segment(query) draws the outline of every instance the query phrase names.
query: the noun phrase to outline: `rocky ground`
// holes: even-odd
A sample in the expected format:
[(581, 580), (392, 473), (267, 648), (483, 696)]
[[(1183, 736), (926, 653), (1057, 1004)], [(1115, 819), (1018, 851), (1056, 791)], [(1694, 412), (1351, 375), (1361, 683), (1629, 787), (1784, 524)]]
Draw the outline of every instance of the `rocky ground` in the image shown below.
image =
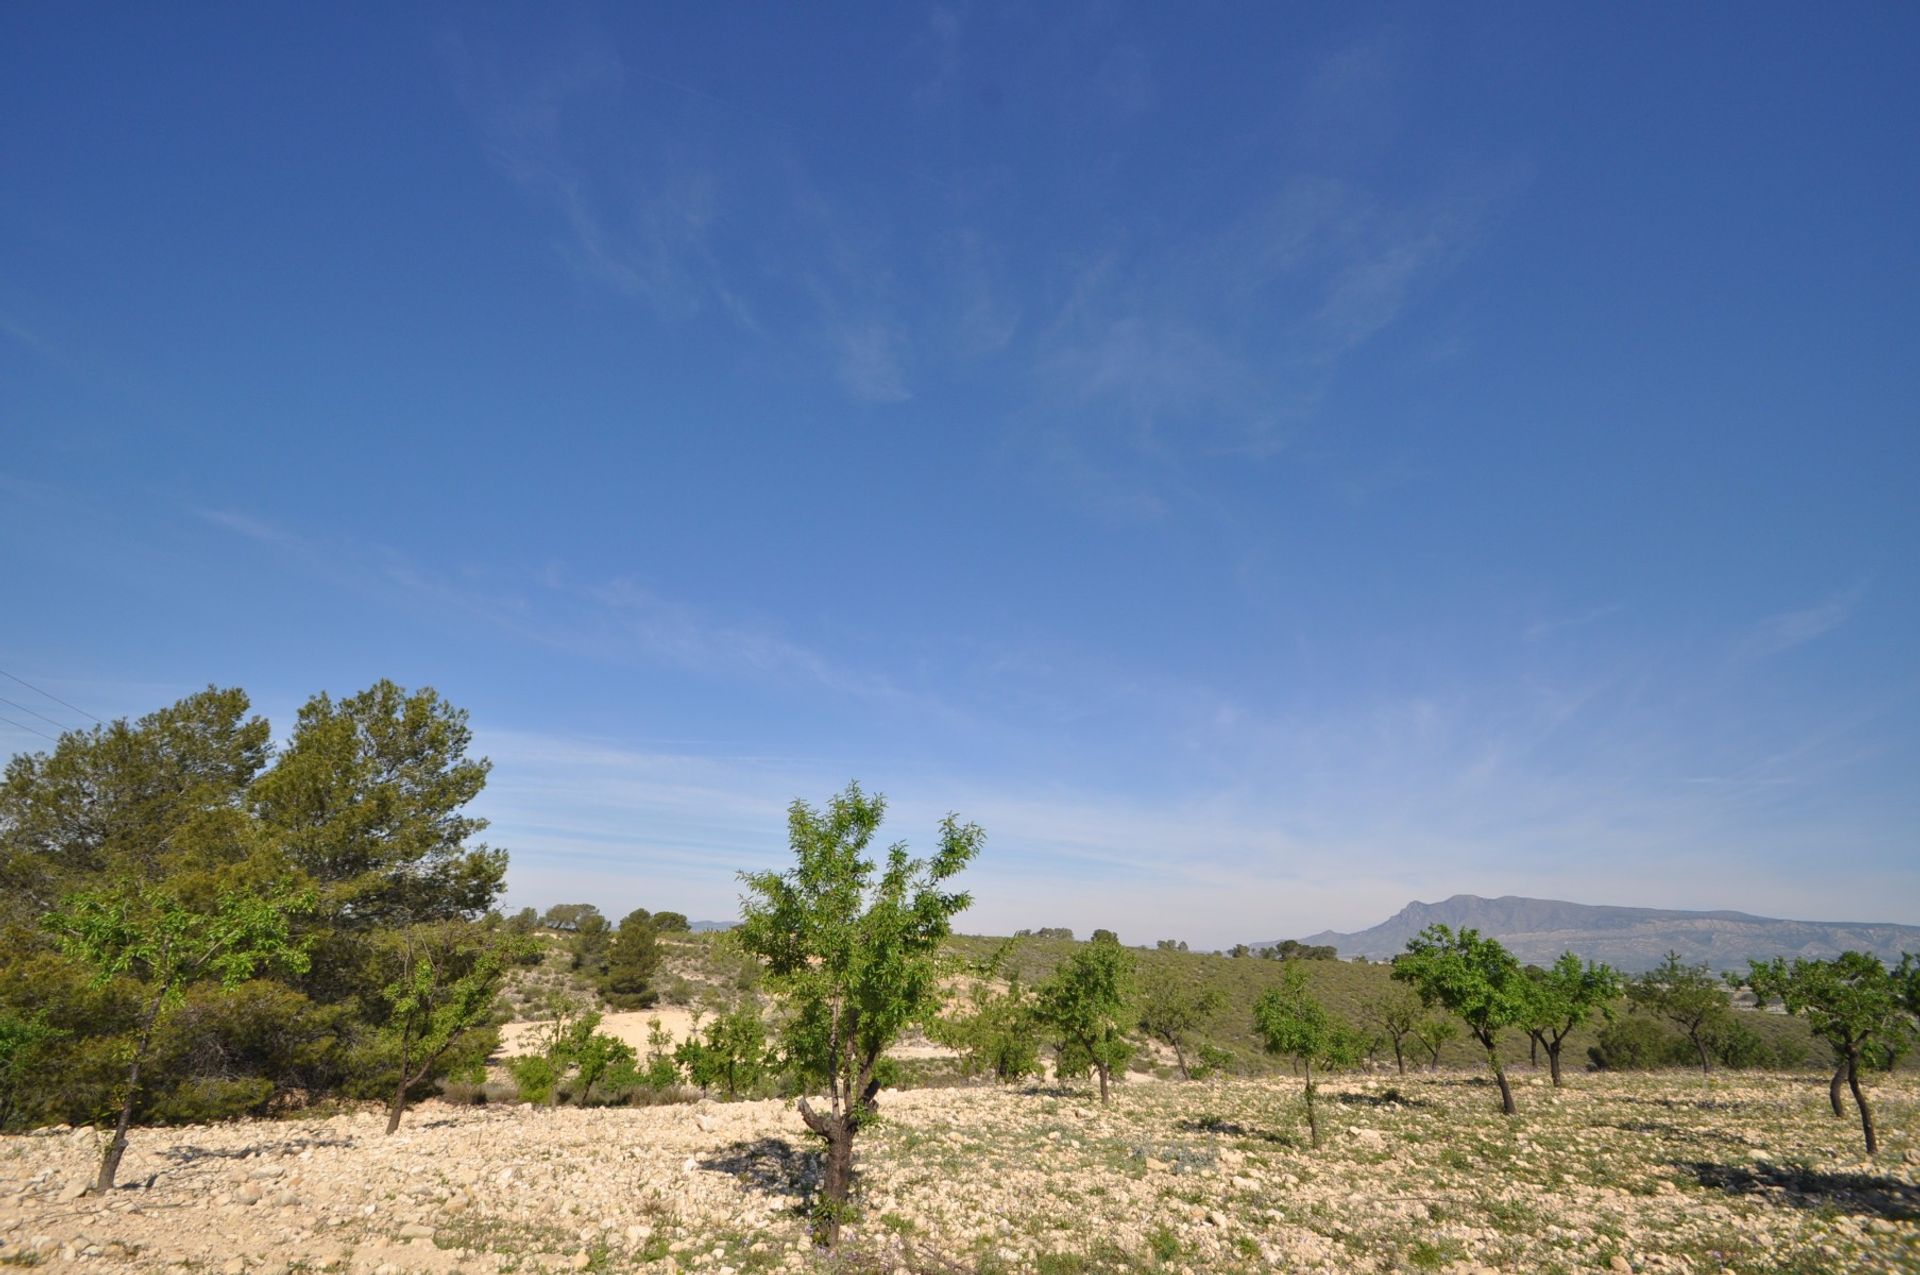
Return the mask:
[(775, 1270), (1046, 1271), (1840, 1272), (1920, 1270), (1920, 1082), (1886, 1080), (1873, 1090), (1887, 1131), (1879, 1159), (1863, 1161), (1857, 1125), (1828, 1115), (1824, 1085), (1812, 1077), (1738, 1077), (1703, 1090), (1697, 1075), (1580, 1076), (1561, 1094), (1524, 1077), (1519, 1119), (1501, 1119), (1490, 1087), (1470, 1075), (1335, 1079), (1323, 1089), (1326, 1146), (1307, 1147), (1297, 1084), (1282, 1080), (1122, 1086), (1108, 1109), (1078, 1090), (923, 1090), (884, 1095), (884, 1122), (862, 1137), (862, 1216), (833, 1262), (811, 1249), (802, 1210), (815, 1166), (797, 1115), (781, 1102), (597, 1110), (424, 1106), (390, 1139), (375, 1113), (135, 1132), (118, 1191), (106, 1199), (76, 1195), (98, 1155), (93, 1132), (60, 1130), (0, 1139), (0, 1264), (72, 1263), (98, 1271), (348, 1272), (695, 1271), (716, 1275)]

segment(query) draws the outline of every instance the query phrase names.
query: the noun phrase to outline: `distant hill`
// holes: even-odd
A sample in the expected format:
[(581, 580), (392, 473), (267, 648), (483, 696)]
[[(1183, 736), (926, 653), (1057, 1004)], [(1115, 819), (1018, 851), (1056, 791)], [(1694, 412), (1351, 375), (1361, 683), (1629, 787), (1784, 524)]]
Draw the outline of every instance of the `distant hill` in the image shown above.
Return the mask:
[(691, 932), (701, 933), (715, 931), (725, 931), (736, 927), (739, 923), (735, 921), (698, 920), (691, 922), (689, 928)]
[(1342, 957), (1388, 958), (1404, 950), (1406, 942), (1431, 923), (1474, 928), (1501, 941), (1524, 962), (1546, 964), (1566, 950), (1632, 973), (1653, 967), (1672, 949), (1690, 963), (1706, 962), (1716, 970), (1744, 968), (1748, 960), (1779, 956), (1825, 958), (1846, 950), (1869, 951), (1891, 961), (1905, 951), (1920, 952), (1920, 927), (1893, 924), (1783, 920), (1730, 911), (1690, 911), (1593, 905), (1509, 896), (1491, 899), (1462, 893), (1438, 903), (1413, 902), (1383, 924), (1355, 933), (1323, 932), (1305, 937), (1303, 943), (1335, 945)]

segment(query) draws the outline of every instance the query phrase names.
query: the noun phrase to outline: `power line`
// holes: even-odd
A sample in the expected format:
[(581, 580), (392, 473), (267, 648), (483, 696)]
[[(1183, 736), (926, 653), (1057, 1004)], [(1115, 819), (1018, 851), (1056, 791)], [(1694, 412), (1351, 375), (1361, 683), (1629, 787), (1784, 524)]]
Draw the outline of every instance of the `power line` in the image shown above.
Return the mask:
[(54, 726), (64, 732), (69, 729), (62, 723), (15, 701), (0, 696), (0, 704), (5, 704), (20, 710)]
[(1, 668), (0, 674), (71, 710), (101, 725), (105, 725), (103, 720), (79, 708)]
[(49, 741), (58, 744), (58, 740), (38, 730), (13, 721), (4, 717), (0, 717), (0, 724), (4, 724)]

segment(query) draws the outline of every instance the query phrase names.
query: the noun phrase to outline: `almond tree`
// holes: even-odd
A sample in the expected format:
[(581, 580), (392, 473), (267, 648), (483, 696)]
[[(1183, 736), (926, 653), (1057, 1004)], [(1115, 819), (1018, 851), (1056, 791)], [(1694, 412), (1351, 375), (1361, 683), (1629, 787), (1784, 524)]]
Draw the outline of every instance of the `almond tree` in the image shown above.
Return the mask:
[(827, 1089), (824, 1111), (804, 1096), (797, 1106), (806, 1127), (826, 1145), (824, 1174), (813, 1227), (817, 1242), (832, 1248), (849, 1213), (855, 1136), (876, 1114), (877, 1070), (884, 1052), (911, 1023), (928, 1020), (939, 1008), (940, 945), (951, 933), (951, 919), (971, 903), (970, 895), (941, 888), (975, 857), (985, 834), (951, 814), (941, 823), (940, 846), (930, 860), (911, 859), (904, 844), (889, 846), (883, 866), (868, 853), (885, 811), (885, 799), (851, 784), (821, 811), (797, 800), (789, 810), (789, 841), (797, 863), (788, 873), (743, 872), (742, 922), (733, 936), (742, 949), (764, 961), (771, 989), (789, 1004), (788, 1052), (807, 1081)]
[(1284, 962), (1280, 983), (1264, 992), (1254, 1007), (1254, 1023), (1268, 1053), (1289, 1056), (1305, 1067), (1305, 1102), (1312, 1146), (1317, 1149), (1321, 1142), (1315, 1099), (1314, 1062), (1327, 1066), (1352, 1065), (1361, 1055), (1363, 1042), (1348, 1026), (1332, 1018), (1306, 988), (1306, 972), (1300, 959)]
[(1584, 963), (1572, 951), (1565, 952), (1546, 970), (1528, 969), (1528, 1005), (1523, 1025), (1536, 1044), (1545, 1048), (1548, 1055), (1552, 1085), (1562, 1088), (1561, 1054), (1563, 1042), (1569, 1034), (1598, 1013), (1611, 1018), (1611, 1006), (1624, 990), (1619, 974), (1606, 964)]
[(1184, 1053), (1192, 1035), (1218, 1012), (1223, 1003), (1223, 996), (1217, 988), (1196, 988), (1166, 962), (1154, 967), (1142, 984), (1139, 1008), (1139, 1026), (1148, 1036), (1165, 1044), (1174, 1051), (1178, 1068), (1185, 1080), (1193, 1077)]
[(1695, 1050), (1705, 1075), (1711, 1072), (1711, 1050), (1714, 1033), (1731, 1019), (1731, 1004), (1720, 983), (1714, 979), (1705, 963), (1690, 965), (1683, 963), (1677, 952), (1670, 951), (1659, 966), (1643, 975), (1628, 986), (1629, 999), (1680, 1028)]
[(313, 907), (312, 894), (294, 895), (277, 888), (262, 892), (222, 889), (208, 905), (196, 905), (166, 887), (126, 879), (110, 888), (75, 893), (45, 919), (66, 954), (90, 968), (96, 986), (127, 976), (143, 983), (143, 1006), (126, 1046), (127, 1076), (114, 1135), (105, 1147), (92, 1191), (103, 1194), (113, 1189), (140, 1091), (141, 1071), (162, 1022), (183, 1003), (187, 986), (212, 978), (229, 990), (252, 978), (260, 967), (275, 962), (297, 973), (306, 970), (305, 950), (288, 939), (289, 916)]
[(1770, 962), (1750, 962), (1748, 981), (1759, 1003), (1780, 1000), (1789, 1014), (1804, 1017), (1815, 1034), (1825, 1040), (1844, 1063), (1847, 1082), (1859, 1113), (1868, 1156), (1877, 1152), (1876, 1128), (1858, 1076), (1863, 1055), (1875, 1047), (1897, 1049), (1915, 1034), (1906, 1002), (1912, 957), (1906, 958), (1898, 970), (1890, 972), (1877, 956), (1850, 950), (1831, 960), (1777, 959)]
[(1134, 957), (1109, 931), (1095, 930), (1095, 938), (1076, 950), (1039, 991), (1040, 1016), (1060, 1034), (1057, 1069), (1062, 1074), (1083, 1074), (1088, 1068), (1096, 1072), (1101, 1103), (1110, 1102), (1110, 1083), (1113, 1073), (1125, 1067), (1134, 1050), (1123, 1033), (1134, 991)]
[(1405, 987), (1398, 987), (1385, 994), (1368, 999), (1362, 1006), (1362, 1013), (1366, 1021), (1380, 1028), (1393, 1046), (1398, 1074), (1405, 1074), (1405, 1042), (1410, 1038), (1417, 1038), (1416, 1033), (1425, 1015), (1425, 1008), (1415, 993)]
[(1428, 1007), (1440, 1006), (1460, 1019), (1486, 1052), (1490, 1068), (1499, 1087), (1503, 1114), (1513, 1116), (1517, 1110), (1498, 1050), (1499, 1031), (1522, 1023), (1527, 1009), (1526, 977), (1518, 961), (1497, 940), (1482, 938), (1476, 929), (1466, 928), (1455, 934), (1447, 925), (1435, 923), (1410, 940), (1406, 952), (1395, 959), (1392, 978), (1410, 984)]
[(384, 940), (395, 976), (379, 993), (388, 1010), (379, 1041), (392, 1056), (397, 1080), (389, 1106), (387, 1134), (398, 1131), (412, 1090), (441, 1072), (446, 1061), (494, 1025), (497, 998), (506, 969), (524, 945), (521, 941), (461, 921), (416, 926), (395, 932)]

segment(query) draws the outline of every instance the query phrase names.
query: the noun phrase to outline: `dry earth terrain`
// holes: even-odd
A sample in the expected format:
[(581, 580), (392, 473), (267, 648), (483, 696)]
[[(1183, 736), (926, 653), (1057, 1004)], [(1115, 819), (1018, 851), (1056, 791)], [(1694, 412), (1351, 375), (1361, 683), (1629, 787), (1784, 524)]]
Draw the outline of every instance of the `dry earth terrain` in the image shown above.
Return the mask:
[(861, 1140), (863, 1214), (837, 1261), (811, 1250), (801, 1209), (814, 1170), (809, 1142), (789, 1105), (774, 1102), (617, 1109), (423, 1106), (389, 1139), (376, 1113), (135, 1131), (119, 1191), (106, 1200), (75, 1195), (98, 1155), (94, 1132), (58, 1130), (0, 1139), (0, 1263), (69, 1265), (101, 1271), (347, 1272), (646, 1271), (903, 1270), (1170, 1271), (1831, 1272), (1920, 1270), (1919, 1083), (1907, 1076), (1875, 1087), (1887, 1135), (1878, 1161), (1862, 1160), (1857, 1125), (1828, 1115), (1824, 1085), (1812, 1077), (1739, 1075), (1703, 1091), (1698, 1077), (1675, 1073), (1638, 1077), (1582, 1076), (1562, 1094), (1523, 1077), (1519, 1120), (1502, 1120), (1485, 1083), (1467, 1075), (1338, 1078), (1323, 1088), (1328, 1145), (1306, 1148), (1298, 1087), (1286, 1079), (1122, 1086), (1108, 1109), (1076, 1090), (932, 1089), (885, 1094), (882, 1123)]

